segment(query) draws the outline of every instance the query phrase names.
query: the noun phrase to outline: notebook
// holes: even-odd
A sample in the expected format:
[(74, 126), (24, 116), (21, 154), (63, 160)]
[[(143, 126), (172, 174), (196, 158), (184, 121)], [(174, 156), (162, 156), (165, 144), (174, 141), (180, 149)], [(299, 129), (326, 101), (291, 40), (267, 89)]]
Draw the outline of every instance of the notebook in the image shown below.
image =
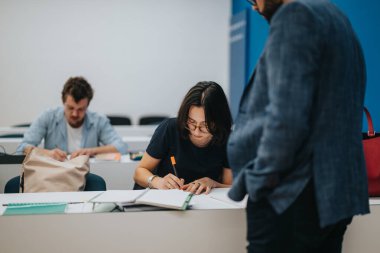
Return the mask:
[(175, 189), (169, 190), (146, 189), (144, 190), (111, 190), (103, 192), (103, 193), (90, 201), (100, 203), (117, 203), (123, 206), (139, 205), (141, 204), (160, 207), (172, 209), (182, 210), (186, 210), (192, 197), (191, 193), (180, 190)]

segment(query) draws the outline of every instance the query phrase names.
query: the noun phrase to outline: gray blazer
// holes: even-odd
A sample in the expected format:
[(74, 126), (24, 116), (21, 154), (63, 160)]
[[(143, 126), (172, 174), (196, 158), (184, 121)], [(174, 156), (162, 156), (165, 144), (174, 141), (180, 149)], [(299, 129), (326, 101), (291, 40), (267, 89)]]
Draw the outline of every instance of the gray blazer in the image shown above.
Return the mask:
[(269, 36), (252, 78), (243, 95), (237, 119), (228, 144), (228, 158), (234, 174), (234, 183), (229, 195), (232, 199), (241, 200), (247, 192), (251, 201), (267, 199), (278, 214), (282, 213), (291, 205), (302, 191), (309, 180), (313, 180), (321, 227), (332, 224), (342, 219), (358, 214), (369, 213), (367, 183), (361, 137), (363, 104), (365, 89), (365, 65), (362, 50), (349, 21), (335, 6), (326, 0), (297, 0), (280, 7), (271, 19)]

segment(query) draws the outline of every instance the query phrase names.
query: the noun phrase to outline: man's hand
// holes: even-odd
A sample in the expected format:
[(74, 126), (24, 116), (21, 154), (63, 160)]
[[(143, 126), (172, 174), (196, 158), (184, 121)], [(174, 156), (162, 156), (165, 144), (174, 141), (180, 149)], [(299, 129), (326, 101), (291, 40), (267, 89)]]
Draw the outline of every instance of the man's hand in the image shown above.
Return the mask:
[(96, 154), (92, 148), (83, 148), (85, 149), (80, 149), (72, 153), (71, 154), (71, 158), (69, 159), (72, 159), (81, 155), (95, 156), (94, 155)]
[(66, 152), (61, 150), (57, 148), (56, 148), (52, 150), (45, 150), (46, 154), (52, 158), (59, 161), (65, 161), (67, 158), (67, 154)]

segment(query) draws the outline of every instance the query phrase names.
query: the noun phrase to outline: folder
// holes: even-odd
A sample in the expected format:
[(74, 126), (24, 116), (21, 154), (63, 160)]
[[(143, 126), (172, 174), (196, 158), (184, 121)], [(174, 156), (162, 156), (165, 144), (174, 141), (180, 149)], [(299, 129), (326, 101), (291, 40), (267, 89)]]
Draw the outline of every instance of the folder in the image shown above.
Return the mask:
[(148, 189), (143, 190), (112, 190), (106, 191), (97, 197), (91, 200), (91, 202), (100, 203), (116, 203), (122, 206), (145, 205), (155, 206), (164, 208), (182, 210), (186, 210), (193, 195), (191, 193), (176, 189), (166, 190)]
[(67, 203), (14, 203), (12, 204), (8, 204), (3, 214), (4, 216), (9, 215), (20, 215), (39, 214), (50, 214), (65, 213), (65, 208), (66, 210)]

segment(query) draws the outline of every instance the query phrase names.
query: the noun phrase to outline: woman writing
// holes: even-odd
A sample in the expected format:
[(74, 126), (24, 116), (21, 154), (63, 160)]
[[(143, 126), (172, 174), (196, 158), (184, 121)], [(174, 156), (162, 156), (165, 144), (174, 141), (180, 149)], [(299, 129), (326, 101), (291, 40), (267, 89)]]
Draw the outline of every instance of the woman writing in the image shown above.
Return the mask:
[(232, 120), (226, 97), (221, 87), (216, 82), (200, 82), (189, 90), (184, 99), (178, 112), (178, 117), (166, 120), (158, 126), (134, 175), (135, 182), (141, 187), (146, 187), (158, 189), (180, 189), (197, 194), (204, 192), (209, 193), (212, 188), (229, 187), (232, 182), (232, 174), (227, 161), (226, 150), (226, 143), (231, 130)]

